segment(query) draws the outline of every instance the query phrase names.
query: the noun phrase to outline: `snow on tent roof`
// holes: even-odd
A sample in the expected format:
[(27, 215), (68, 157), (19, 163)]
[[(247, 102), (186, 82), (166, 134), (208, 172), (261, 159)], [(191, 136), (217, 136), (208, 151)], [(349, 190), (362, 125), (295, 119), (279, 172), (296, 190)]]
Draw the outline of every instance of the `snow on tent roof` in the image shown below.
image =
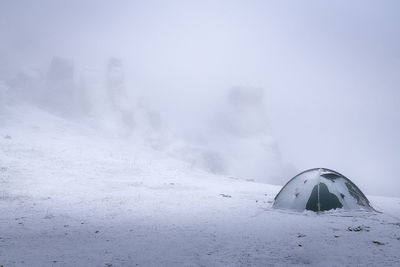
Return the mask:
[(324, 168), (316, 168), (302, 172), (290, 180), (281, 190), (277, 195), (274, 202), (273, 207), (280, 209), (288, 209), (301, 211), (306, 210), (319, 211), (323, 211), (340, 208), (347, 209), (364, 209), (368, 210), (372, 209), (368, 200), (358, 187), (346, 177), (335, 171)]

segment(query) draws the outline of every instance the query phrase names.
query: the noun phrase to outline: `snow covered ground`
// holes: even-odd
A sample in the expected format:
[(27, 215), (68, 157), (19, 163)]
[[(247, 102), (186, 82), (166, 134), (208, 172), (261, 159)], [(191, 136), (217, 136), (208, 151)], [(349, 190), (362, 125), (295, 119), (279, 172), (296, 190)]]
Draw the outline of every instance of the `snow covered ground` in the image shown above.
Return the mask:
[(189, 164), (172, 158), (163, 152), (158, 152), (134, 142), (100, 134), (85, 124), (66, 120), (29, 106), (19, 105), (0, 109), (0, 266), (220, 266), (276, 266), (299, 265), (330, 266), (400, 266), (400, 199), (368, 196), (373, 206), (384, 213), (334, 211), (318, 215), (312, 212), (298, 213), (271, 209), (273, 199), (280, 187), (229, 177), (210, 174), (194, 168)]

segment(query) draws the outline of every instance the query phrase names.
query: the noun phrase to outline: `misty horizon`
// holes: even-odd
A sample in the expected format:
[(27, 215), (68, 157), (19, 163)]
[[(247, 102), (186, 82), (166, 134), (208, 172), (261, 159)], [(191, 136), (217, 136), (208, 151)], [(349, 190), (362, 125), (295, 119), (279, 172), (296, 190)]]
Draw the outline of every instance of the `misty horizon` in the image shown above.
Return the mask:
[[(138, 128), (151, 133), (151, 138), (164, 141), (152, 145), (161, 150), (167, 146), (186, 161), (196, 161), (192, 153), (201, 153), (207, 170), (237, 175), (243, 178), (257, 179), (269, 168), (272, 174), (262, 182), (282, 185), (299, 172), (316, 167), (324, 167), (338, 171), (352, 180), (368, 195), (400, 196), (397, 169), (400, 162), (397, 152), (400, 148), (400, 92), (398, 88), (400, 80), (400, 31), (398, 13), (400, 6), (395, 0), (382, 3), (360, 1), (327, 3), (308, 1), (304, 3), (273, 2), (209, 1), (195, 3), (152, 1), (142, 3), (127, 1), (112, 2), (98, 1), (3, 1), (0, 10), (0, 80), (4, 86), (7, 97), (22, 100), (61, 115), (71, 108), (80, 114), (89, 115), (108, 125), (109, 132), (132, 123), (133, 132)], [(229, 127), (222, 126), (222, 122), (231, 121), (234, 113), (229, 96), (235, 88), (246, 91), (261, 91), (257, 97), (262, 99), (256, 116), (249, 110), (243, 118), (245, 128), (256, 117), (255, 124), (264, 124), (269, 146), (275, 152), (267, 153), (254, 148), (242, 139), (226, 138)], [(106, 87), (111, 59), (115, 59), (127, 96), (122, 106), (137, 116), (135, 120), (124, 117), (120, 122), (113, 122), (103, 102), (107, 97), (98, 88)], [(57, 57), (62, 61), (58, 66), (70, 66), (69, 83), (54, 82), (54, 61)], [(247, 169), (236, 169), (238, 159), (222, 153), (229, 148), (237, 154), (255, 155), (254, 166), (249, 161)], [(76, 93), (74, 100), (49, 94), (56, 87), (73, 89)], [(175, 141), (184, 140), (186, 146), (176, 148)], [(80, 116), (68, 114), (71, 121)], [(119, 90), (117, 80), (112, 90)], [(63, 76), (69, 70), (61, 70)]]

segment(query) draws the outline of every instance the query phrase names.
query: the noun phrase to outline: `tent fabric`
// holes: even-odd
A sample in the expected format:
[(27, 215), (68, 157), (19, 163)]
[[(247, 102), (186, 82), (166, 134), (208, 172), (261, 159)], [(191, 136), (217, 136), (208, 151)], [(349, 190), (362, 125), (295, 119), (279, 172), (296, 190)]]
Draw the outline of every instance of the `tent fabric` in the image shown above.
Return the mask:
[(324, 168), (316, 168), (302, 172), (290, 180), (281, 190), (277, 195), (274, 202), (273, 207), (280, 209), (288, 209), (300, 211), (307, 210), (316, 211), (316, 212), (342, 208), (345, 209), (361, 209), (368, 210), (372, 209), (371, 205), (366, 197), (356, 185), (343, 175), (335, 171)]

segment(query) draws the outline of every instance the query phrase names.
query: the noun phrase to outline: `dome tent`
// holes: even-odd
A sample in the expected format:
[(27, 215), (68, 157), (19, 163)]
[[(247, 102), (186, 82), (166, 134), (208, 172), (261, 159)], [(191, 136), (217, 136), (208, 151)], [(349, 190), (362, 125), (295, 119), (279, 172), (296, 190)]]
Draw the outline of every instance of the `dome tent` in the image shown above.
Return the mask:
[(306, 210), (317, 211), (317, 212), (340, 208), (347, 209), (364, 209), (368, 210), (372, 209), (368, 200), (358, 187), (346, 177), (335, 171), (324, 168), (316, 168), (302, 172), (290, 180), (281, 190), (277, 195), (274, 202), (273, 207), (280, 209), (290, 209), (300, 211)]

